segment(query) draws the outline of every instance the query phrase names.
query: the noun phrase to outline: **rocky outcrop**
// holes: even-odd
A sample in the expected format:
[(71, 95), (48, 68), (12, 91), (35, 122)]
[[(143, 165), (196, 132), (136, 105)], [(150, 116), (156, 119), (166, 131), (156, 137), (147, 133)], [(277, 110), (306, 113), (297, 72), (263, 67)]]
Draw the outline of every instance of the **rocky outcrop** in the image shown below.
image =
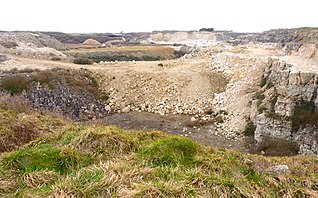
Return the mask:
[[(84, 120), (104, 117), (108, 112), (105, 108), (106, 98), (106, 94), (102, 100), (103, 95), (99, 91), (97, 81), (92, 76), (91, 72), (84, 70), (74, 70), (52, 69), (54, 70), (40, 71), (35, 70), (27, 72), (22, 71), (18, 74), (12, 73), (7, 73), (0, 77), (0, 92), (8, 92), (12, 94), (23, 94), (30, 104), (37, 109), (43, 109), (52, 112), (58, 113), (69, 118), (76, 120)], [(15, 88), (11, 84), (15, 83), (23, 84), (21, 92), (11, 92)]]
[(64, 85), (60, 85), (53, 89), (47, 89), (43, 87), (39, 87), (26, 93), (27, 100), (28, 99), (34, 107), (44, 109), (51, 111), (60, 113), (64, 115), (73, 119), (88, 119), (99, 118), (106, 114), (105, 106), (102, 102), (97, 100), (93, 95), (86, 93), (75, 91), (70, 89)]
[(318, 72), (302, 70), (303, 71), (298, 70), (294, 65), (275, 59), (270, 59), (264, 73), (264, 85), (262, 89), (265, 97), (259, 105), (263, 107), (264, 111), (259, 108), (260, 113), (254, 119), (256, 124), (255, 139), (259, 142), (263, 141), (264, 137), (276, 138), (293, 142), (299, 146), (299, 153), (304, 154), (318, 154), (318, 149), (317, 144), (318, 138), (318, 130), (316, 124), (315, 116), (318, 105), (317, 91), (318, 87)]

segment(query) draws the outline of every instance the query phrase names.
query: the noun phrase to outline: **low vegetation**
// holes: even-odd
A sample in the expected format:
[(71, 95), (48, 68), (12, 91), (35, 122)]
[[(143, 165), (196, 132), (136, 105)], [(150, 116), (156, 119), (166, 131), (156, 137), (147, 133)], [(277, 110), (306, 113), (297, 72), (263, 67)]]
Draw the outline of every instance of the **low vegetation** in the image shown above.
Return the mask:
[(92, 75), (92, 73), (85, 69), (77, 70), (54, 69), (50, 70), (35, 70), (26, 68), (21, 70), (13, 69), (7, 72), (7, 75), (0, 80), (0, 91), (4, 91), (9, 93), (13, 95), (18, 95), (25, 91), (32, 89), (39, 84), (40, 85), (49, 89), (55, 89), (59, 85), (63, 84), (70, 89), (74, 91), (88, 92), (104, 100), (108, 100), (108, 95), (105, 93), (100, 93), (99, 86), (96, 79)]
[(254, 133), (256, 129), (256, 125), (254, 125), (254, 123), (250, 120), (248, 120), (248, 121), (243, 132), (244, 135), (247, 136), (252, 136), (253, 138), (254, 134)]
[(255, 151), (255, 153), (261, 154), (259, 153), (264, 152), (264, 155), (269, 156), (292, 156), (297, 155), (299, 150), (298, 146), (294, 143), (290, 141), (281, 139), (269, 138), (263, 138), (262, 142), (258, 143), (258, 144)]
[(297, 131), (299, 128), (304, 127), (307, 125), (318, 127), (318, 110), (315, 105), (314, 102), (300, 101), (295, 106), (293, 115), (291, 119), (292, 119), (293, 127), (293, 131)]
[[(255, 196), (288, 197), (308, 197), (317, 195), (318, 188), (317, 177), (318, 163), (317, 158), (306, 156), (296, 156), (288, 158), (270, 157), (243, 154), (238, 152), (202, 146), (193, 141), (183, 137), (169, 135), (156, 131), (147, 132), (141, 131), (127, 131), (114, 127), (106, 126), (99, 124), (77, 124), (70, 122), (61, 122), (59, 118), (50, 117), (33, 111), (23, 115), (23, 119), (32, 121), (33, 130), (18, 134), (20, 138), (30, 136), (30, 138), (14, 147), (1, 151), (0, 162), (0, 196), (5, 197), (127, 197), (214, 197), (251, 197)], [(0, 110), (0, 127), (23, 126), (20, 115), (15, 110)], [(290, 168), (290, 172), (282, 174), (268, 172), (273, 165), (284, 164)], [(13, 132), (1, 130), (1, 142), (14, 141), (5, 137)], [(56, 126), (57, 131), (53, 133), (41, 133), (42, 128)], [(33, 133), (37, 134), (31, 137)]]
[(90, 65), (94, 63), (95, 62), (88, 58), (76, 57), (78, 58), (75, 58), (73, 62), (76, 64), (86, 65)]

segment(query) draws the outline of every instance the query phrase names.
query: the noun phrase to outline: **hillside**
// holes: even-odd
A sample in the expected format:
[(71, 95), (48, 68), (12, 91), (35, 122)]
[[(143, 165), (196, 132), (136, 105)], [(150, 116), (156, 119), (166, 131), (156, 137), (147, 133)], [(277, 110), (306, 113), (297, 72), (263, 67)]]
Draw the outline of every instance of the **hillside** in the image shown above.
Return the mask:
[[(16, 150), (9, 152), (2, 153), (0, 159), (0, 195), (6, 197), (45, 197), (49, 196), (56, 197), (110, 196), (131, 197), (177, 197), (181, 196), (192, 197), (208, 197), (212, 196), (225, 197), (231, 196), (238, 197), (266, 196), (281, 197), (313, 197), (317, 195), (318, 167), (317, 157), (301, 156), (277, 158), (243, 154), (233, 151), (202, 146), (191, 140), (182, 137), (169, 135), (156, 131), (126, 131), (119, 128), (97, 124), (84, 125), (61, 121), (59, 118), (49, 119), (37, 114), (32, 113), (23, 115), (29, 118), (36, 117), (40, 120), (46, 120), (46, 125), (57, 123), (61, 126), (54, 134), (42, 135)], [(1, 110), (0, 115), (8, 118), (7, 124), (14, 125), (17, 114), (13, 111)], [(21, 131), (20, 137), (26, 135), (29, 131)], [(7, 126), (2, 120), (0, 127)], [(5, 140), (1, 135), (1, 141)], [(41, 122), (37, 126), (41, 126)]]

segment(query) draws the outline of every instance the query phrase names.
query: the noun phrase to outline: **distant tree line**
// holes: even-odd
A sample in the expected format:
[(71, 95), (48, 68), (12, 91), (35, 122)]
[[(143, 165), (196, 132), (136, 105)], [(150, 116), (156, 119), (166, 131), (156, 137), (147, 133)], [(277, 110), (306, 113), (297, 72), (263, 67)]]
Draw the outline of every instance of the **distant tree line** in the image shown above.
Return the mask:
[(202, 28), (198, 31), (205, 31), (210, 32), (214, 32), (214, 28)]

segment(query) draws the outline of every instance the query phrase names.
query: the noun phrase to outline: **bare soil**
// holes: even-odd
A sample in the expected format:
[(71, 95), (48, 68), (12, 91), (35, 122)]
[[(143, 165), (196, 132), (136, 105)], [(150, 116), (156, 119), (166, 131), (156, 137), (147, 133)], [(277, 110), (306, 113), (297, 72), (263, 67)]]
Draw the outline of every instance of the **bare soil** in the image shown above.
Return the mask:
[(172, 134), (177, 135), (188, 137), (196, 141), (201, 144), (214, 147), (231, 149), (243, 152), (249, 152), (243, 145), (244, 140), (235, 140), (231, 138), (227, 138), (224, 134), (215, 131), (212, 126), (188, 127), (190, 120), (190, 115), (169, 115), (163, 116), (156, 114), (145, 112), (129, 112), (131, 113), (113, 114), (107, 117), (103, 120), (106, 124), (120, 127), (124, 129), (131, 130), (147, 130), (145, 131), (157, 130), (165, 132)]

